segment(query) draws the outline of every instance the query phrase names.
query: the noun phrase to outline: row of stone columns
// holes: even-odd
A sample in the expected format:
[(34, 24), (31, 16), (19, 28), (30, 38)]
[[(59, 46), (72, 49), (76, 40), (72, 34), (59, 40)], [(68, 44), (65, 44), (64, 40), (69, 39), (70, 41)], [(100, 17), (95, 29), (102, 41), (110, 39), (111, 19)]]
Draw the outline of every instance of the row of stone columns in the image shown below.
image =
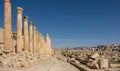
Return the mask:
[[(28, 21), (28, 17), (26, 16), (24, 16), (24, 37), (21, 36), (23, 36), (22, 33), (22, 13), (23, 9), (20, 7), (18, 7), (17, 10), (17, 51), (19, 54), (22, 50), (23, 45), (20, 44), (23, 43), (24, 43), (24, 51), (27, 52), (29, 51), (33, 53), (40, 53), (40, 50), (44, 52), (42, 53), (45, 54), (50, 53), (51, 42), (50, 38), (48, 34), (46, 36), (46, 40), (44, 39), (42, 35), (38, 32), (37, 28), (33, 26), (33, 22), (31, 20), (30, 25), (31, 26), (28, 26)], [(28, 28), (28, 27), (29, 27), (29, 31)]]
[[(24, 43), (24, 51), (28, 52), (29, 51), (33, 53), (37, 53), (35, 52), (40, 53), (40, 50), (44, 51), (43, 54), (45, 51), (44, 52), (45, 49), (47, 54), (47, 48), (50, 47), (51, 47), (50, 39), (48, 33), (46, 36), (46, 40), (44, 39), (42, 35), (38, 32), (37, 28), (33, 26), (33, 22), (31, 20), (30, 25), (31, 26), (28, 26), (28, 21), (28, 17), (26, 16), (24, 16), (24, 37), (21, 36), (23, 36), (22, 33), (22, 13), (23, 9), (20, 7), (18, 7), (17, 10), (17, 51), (19, 54), (22, 50), (23, 45), (20, 44), (23, 43)], [(39, 47), (43, 47), (43, 49), (41, 48)], [(29, 31), (28, 28), (28, 27), (29, 27)]]
[[(30, 25), (31, 26), (28, 26), (29, 22), (27, 15), (26, 17), (25, 15), (23, 19), (22, 12), (23, 14), (23, 9), (21, 7), (17, 7), (17, 45), (16, 43), (17, 47), (17, 48), (16, 52), (19, 53), (20, 53), (24, 50), (26, 52), (39, 53), (44, 54), (51, 53), (51, 41), (49, 36), (47, 33), (46, 40), (44, 39), (42, 35), (38, 32), (37, 28), (33, 26), (33, 22), (31, 20)], [(5, 30), (4, 36), (5, 44), (4, 48), (5, 52), (10, 52), (16, 47), (12, 47), (12, 40), (11, 36), (12, 32), (12, 29), (11, 24), (12, 26), (11, 22), (12, 24), (11, 20), (12, 16), (11, 15), (11, 5), (10, 0), (4, 0), (4, 32)], [(24, 22), (24, 28), (22, 28), (22, 18)]]

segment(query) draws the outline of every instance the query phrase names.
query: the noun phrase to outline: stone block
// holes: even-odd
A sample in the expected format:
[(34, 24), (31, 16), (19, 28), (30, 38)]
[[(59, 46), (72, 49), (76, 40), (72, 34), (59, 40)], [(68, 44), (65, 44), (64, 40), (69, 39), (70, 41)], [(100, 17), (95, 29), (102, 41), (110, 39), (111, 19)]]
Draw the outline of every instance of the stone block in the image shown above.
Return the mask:
[(96, 59), (100, 57), (101, 56), (97, 53), (94, 53), (91, 57), (91, 58)]
[(99, 62), (100, 69), (104, 69), (109, 68), (108, 59), (100, 59)]
[(113, 68), (120, 68), (120, 64), (110, 64), (110, 67)]

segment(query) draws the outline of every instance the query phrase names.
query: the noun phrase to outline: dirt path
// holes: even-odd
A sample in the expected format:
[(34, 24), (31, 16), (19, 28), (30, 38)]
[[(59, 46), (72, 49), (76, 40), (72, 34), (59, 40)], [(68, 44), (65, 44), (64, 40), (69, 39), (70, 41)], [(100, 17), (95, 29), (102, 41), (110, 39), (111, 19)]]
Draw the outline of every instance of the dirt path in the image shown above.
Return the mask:
[[(41, 62), (41, 63), (28, 68), (20, 69), (14, 70), (15, 71), (81, 71), (79, 70), (75, 67), (71, 65), (68, 63), (66, 63), (62, 61), (55, 59), (57, 58), (52, 57), (51, 58), (45, 61)], [(0, 71), (2, 71), (1, 69)], [(6, 71), (5, 69), (4, 71)], [(9, 69), (9, 71), (10, 71), (10, 70)], [(12, 71), (13, 71), (13, 70), (12, 70)]]

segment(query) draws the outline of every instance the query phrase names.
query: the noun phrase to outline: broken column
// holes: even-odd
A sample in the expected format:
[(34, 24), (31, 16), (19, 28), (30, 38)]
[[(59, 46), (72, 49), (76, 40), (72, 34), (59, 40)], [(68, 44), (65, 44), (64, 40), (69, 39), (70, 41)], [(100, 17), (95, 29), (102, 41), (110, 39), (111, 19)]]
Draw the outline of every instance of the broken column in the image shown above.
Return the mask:
[(17, 7), (17, 51), (18, 53), (22, 51), (22, 47), (24, 46), (20, 45), (23, 43), (22, 32), (22, 13), (23, 9), (21, 7)]
[(11, 13), (11, 5), (10, 0), (4, 0), (4, 43), (5, 41), (4, 46), (4, 50), (5, 52), (9, 52), (12, 51), (12, 41), (11, 37), (12, 33), (12, 20), (11, 16), (12, 18)]
[(24, 50), (27, 51), (29, 50), (29, 43), (27, 42), (29, 42), (28, 29), (28, 17), (26, 16), (24, 16)]
[(33, 52), (36, 53), (36, 28), (35, 26), (33, 30), (34, 32), (34, 38), (33, 43), (34, 49), (33, 47)]
[(31, 20), (30, 25), (30, 52), (33, 52), (33, 22)]
[(93, 59), (95, 59), (100, 57), (100, 56), (97, 52), (95, 53), (90, 57)]

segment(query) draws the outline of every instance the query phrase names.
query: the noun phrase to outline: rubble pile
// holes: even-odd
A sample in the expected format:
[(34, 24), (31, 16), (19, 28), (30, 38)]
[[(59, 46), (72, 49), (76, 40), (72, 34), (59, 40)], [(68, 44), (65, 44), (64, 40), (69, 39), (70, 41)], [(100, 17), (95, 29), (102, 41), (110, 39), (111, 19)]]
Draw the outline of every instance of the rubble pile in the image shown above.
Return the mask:
[(4, 53), (0, 54), (0, 67), (18, 67), (16, 68), (22, 67), (26, 67), (36, 63), (46, 58), (45, 57), (45, 56), (42, 57), (38, 54), (37, 53), (35, 54), (29, 52), (25, 53), (27, 52), (21, 52), (23, 53), (15, 54), (14, 53), (6, 54)]
[(114, 51), (110, 52), (112, 51), (100, 51), (102, 50), (98, 51), (94, 51), (96, 50), (92, 51), (88, 49), (84, 50), (78, 49), (71, 49), (73, 48), (69, 49), (68, 48), (66, 49), (61, 50), (61, 55), (62, 55), (68, 59), (68, 62), (71, 62), (69, 63), (73, 62), (73, 64), (76, 63), (74, 64), (79, 66), (79, 64), (81, 64), (85, 65), (91, 69), (103, 69), (116, 68), (120, 68), (120, 52)]

